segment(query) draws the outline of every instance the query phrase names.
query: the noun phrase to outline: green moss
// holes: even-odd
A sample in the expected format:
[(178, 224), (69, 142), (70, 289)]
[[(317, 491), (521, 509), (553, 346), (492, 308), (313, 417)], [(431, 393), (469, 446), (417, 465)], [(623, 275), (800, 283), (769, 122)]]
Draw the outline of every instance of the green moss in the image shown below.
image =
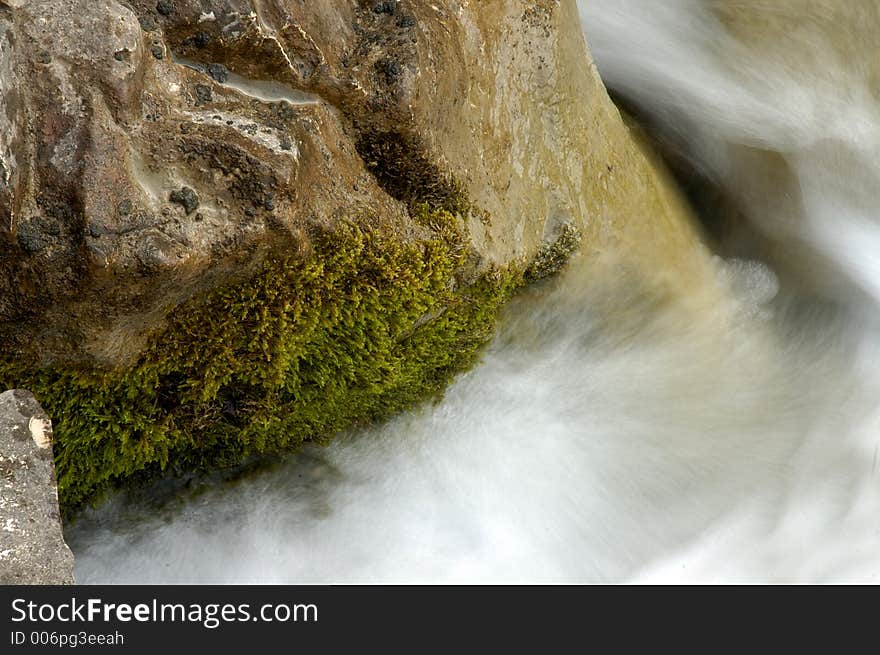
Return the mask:
[(427, 149), (420, 138), (407, 132), (366, 130), (361, 133), (357, 143), (358, 152), (383, 189), (393, 197), (411, 204), (426, 204), (455, 214), (464, 215), (473, 209), (461, 182), (438, 166), (427, 153)]
[(314, 238), (310, 256), (273, 256), (249, 282), (220, 289), (205, 299), (179, 307), (136, 365), (125, 370), (37, 368), (0, 360), (0, 386), (30, 388), (54, 418), (59, 492), (64, 509), (74, 509), (103, 489), (163, 474), (233, 465), (249, 456), (326, 440), (341, 429), (387, 417), (442, 391), (456, 372), (470, 367), (492, 334), (498, 308), (522, 279), (515, 270), (489, 271), (466, 285), (455, 279), (466, 258), (456, 219), (445, 211), (421, 210), (418, 219), (430, 225), (438, 236), (419, 243), (406, 243), (347, 224)]
[(566, 223), (561, 226), (557, 237), (551, 242), (544, 245), (524, 273), (524, 277), (527, 282), (533, 282), (553, 275), (561, 270), (573, 254), (579, 250), (582, 238), (581, 232), (573, 224)]

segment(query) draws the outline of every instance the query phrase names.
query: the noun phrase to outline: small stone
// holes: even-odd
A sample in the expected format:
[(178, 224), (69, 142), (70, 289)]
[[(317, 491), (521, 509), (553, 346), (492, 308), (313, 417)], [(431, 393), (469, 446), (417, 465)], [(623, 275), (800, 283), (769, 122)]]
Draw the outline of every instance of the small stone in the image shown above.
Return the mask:
[(211, 88), (207, 86), (202, 84), (197, 84), (195, 88), (197, 99), (197, 104), (202, 104), (206, 103), (211, 102), (212, 98), (212, 93)]
[(46, 51), (41, 51), (37, 58), (38, 62), (42, 64), (49, 64), (51, 61), (51, 57), (50, 53)]
[(385, 1), (376, 3), (373, 8), (373, 12), (377, 14), (393, 14), (395, 9), (394, 2)]
[(408, 29), (413, 27), (416, 25), (416, 21), (414, 17), (409, 15), (405, 15), (398, 20), (396, 24), (398, 28)]
[(142, 29), (146, 32), (150, 32), (154, 31), (158, 28), (158, 24), (154, 16), (150, 15), (146, 15), (139, 18), (139, 22)]
[(185, 186), (170, 193), (169, 200), (172, 202), (181, 205), (184, 209), (187, 215), (188, 215), (195, 211), (199, 206), (199, 200), (197, 194), (190, 188)]
[(229, 72), (227, 68), (221, 64), (212, 63), (207, 66), (206, 71), (214, 80), (220, 83), (225, 83), (229, 77)]
[(118, 213), (122, 216), (127, 216), (132, 212), (133, 206), (132, 202), (127, 199), (119, 202), (117, 208)]
[(161, 61), (164, 57), (164, 48), (160, 45), (156, 44), (151, 47), (151, 52), (154, 58)]
[(156, 11), (160, 14), (164, 16), (169, 16), (173, 13), (175, 8), (174, 4), (172, 0), (159, 0), (156, 5)]
[(292, 149), (292, 143), (286, 136), (282, 136), (279, 142), (280, 148), (283, 150), (288, 151)]
[(274, 210), (275, 206), (275, 201), (274, 196), (270, 195), (266, 195), (263, 205), (265, 209), (270, 211)]

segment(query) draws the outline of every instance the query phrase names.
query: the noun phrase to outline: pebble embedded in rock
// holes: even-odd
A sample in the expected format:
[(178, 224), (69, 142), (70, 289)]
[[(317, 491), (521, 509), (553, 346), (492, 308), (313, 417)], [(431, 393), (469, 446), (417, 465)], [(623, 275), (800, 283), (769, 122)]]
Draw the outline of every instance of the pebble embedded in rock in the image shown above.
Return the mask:
[(154, 31), (158, 28), (158, 24), (155, 18), (151, 15), (148, 15), (140, 17), (139, 22), (142, 29), (146, 32), (150, 32)]
[(229, 76), (229, 72), (225, 65), (213, 63), (207, 66), (206, 71), (214, 80), (220, 83), (226, 82)]
[(153, 45), (151, 48), (151, 52), (154, 58), (161, 61), (164, 57), (164, 48), (160, 45)]
[(202, 84), (198, 84), (195, 88), (197, 99), (197, 104), (201, 104), (211, 102), (212, 98), (212, 93), (211, 88), (207, 86)]
[(193, 42), (197, 47), (202, 48), (206, 46), (210, 43), (213, 38), (211, 34), (205, 31), (201, 31), (194, 36)]
[(184, 209), (187, 215), (188, 215), (195, 211), (199, 206), (199, 198), (193, 189), (184, 186), (180, 189), (172, 192), (169, 197), (169, 200), (174, 203), (181, 205)]
[(169, 16), (173, 13), (175, 8), (172, 0), (159, 0), (156, 5), (156, 11), (160, 14), (164, 16)]

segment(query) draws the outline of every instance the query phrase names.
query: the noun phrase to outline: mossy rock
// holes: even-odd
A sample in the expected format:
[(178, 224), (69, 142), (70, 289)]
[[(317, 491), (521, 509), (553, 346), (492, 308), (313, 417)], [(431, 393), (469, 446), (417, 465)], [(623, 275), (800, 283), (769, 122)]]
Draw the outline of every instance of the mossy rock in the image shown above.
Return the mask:
[(523, 279), (518, 269), (490, 270), (469, 281), (461, 279), (467, 257), (454, 215), (422, 207), (415, 218), (434, 230), (435, 237), (412, 243), (347, 223), (313, 238), (307, 255), (276, 254), (267, 258), (260, 272), (245, 283), (228, 286), (177, 308), (136, 364), (122, 370), (58, 367), (42, 368), (20, 362), (0, 361), (0, 387), (31, 389), (54, 419), (59, 496), (67, 512), (94, 498), (102, 490), (161, 475), (233, 465), (250, 456), (289, 449), (307, 442), (325, 442), (340, 430), (385, 418), (442, 391), (456, 373), (470, 367), (493, 332), (498, 309)]

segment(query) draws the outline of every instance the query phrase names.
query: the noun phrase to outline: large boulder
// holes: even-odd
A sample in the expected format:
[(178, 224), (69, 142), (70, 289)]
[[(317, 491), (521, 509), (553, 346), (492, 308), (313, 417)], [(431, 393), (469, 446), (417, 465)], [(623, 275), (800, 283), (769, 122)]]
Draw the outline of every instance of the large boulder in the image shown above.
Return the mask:
[(52, 449), (52, 431), (51, 422), (32, 394), (22, 390), (11, 390), (0, 394), (0, 584), (73, 584), (73, 556), (65, 542), (62, 534)]
[(239, 461), (243, 456), (325, 437), (356, 422), (378, 419), (439, 391), (491, 335), (496, 310), (519, 282), (552, 273), (579, 244), (589, 253), (620, 251), (630, 267), (652, 278), (652, 262), (662, 257), (675, 280), (685, 284), (707, 272), (705, 257), (691, 255), (698, 240), (680, 199), (623, 124), (588, 56), (573, 0), (458, 0), (377, 2), (268, 0), (4, 0), (0, 2), (0, 269), (0, 385), (30, 385), (57, 419), (61, 500), (73, 506), (107, 483), (176, 466), (187, 468)]

